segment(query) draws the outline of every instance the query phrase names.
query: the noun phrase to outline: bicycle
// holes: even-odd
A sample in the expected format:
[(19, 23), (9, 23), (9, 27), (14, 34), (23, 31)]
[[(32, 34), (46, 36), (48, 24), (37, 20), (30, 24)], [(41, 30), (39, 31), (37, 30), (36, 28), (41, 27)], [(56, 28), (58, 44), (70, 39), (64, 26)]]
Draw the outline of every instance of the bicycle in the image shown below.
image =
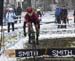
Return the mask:
[[(33, 23), (31, 23), (31, 25), (29, 25), (30, 27), (28, 27), (28, 36), (29, 36), (29, 43), (40, 44), (38, 43), (38, 38), (39, 38), (39, 27), (38, 27), (38, 29), (37, 28), (35, 32), (33, 27)], [(38, 26), (40, 26), (38, 25)]]
[[(33, 57), (33, 61), (36, 61), (37, 59), (37, 49), (36, 44), (38, 45), (38, 40), (37, 41), (38, 36), (37, 29), (35, 33), (35, 30), (34, 32), (33, 25), (30, 26), (32, 27), (29, 31), (29, 36), (30, 40), (29, 43), (33, 44), (32, 45), (32, 51)], [(38, 29), (39, 29), (39, 28), (38, 27)], [(31, 43), (31, 42), (32, 42), (33, 43)], [(36, 42), (37, 42), (37, 43), (36, 43)]]

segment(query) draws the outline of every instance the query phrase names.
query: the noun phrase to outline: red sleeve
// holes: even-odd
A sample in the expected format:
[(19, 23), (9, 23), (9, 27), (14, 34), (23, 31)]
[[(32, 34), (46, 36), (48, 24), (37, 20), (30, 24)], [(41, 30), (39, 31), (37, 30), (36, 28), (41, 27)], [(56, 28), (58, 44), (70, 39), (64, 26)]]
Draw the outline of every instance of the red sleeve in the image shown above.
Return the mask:
[(27, 21), (28, 23), (28, 15), (26, 14), (24, 18), (26, 23)]
[(36, 20), (38, 20), (38, 16), (39, 17), (35, 12), (34, 15), (34, 16)]

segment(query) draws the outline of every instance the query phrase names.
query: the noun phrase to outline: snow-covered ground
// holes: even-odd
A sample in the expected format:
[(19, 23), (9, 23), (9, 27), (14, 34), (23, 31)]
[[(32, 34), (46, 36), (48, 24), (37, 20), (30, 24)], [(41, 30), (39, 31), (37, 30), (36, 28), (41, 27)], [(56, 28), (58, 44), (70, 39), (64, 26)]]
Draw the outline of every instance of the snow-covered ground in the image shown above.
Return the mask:
[[(69, 23), (66, 24), (68, 25), (66, 31), (63, 31), (66, 29), (59, 29), (57, 28), (57, 24), (55, 23), (48, 23), (49, 22), (55, 22), (55, 19), (54, 12), (46, 12), (45, 15), (42, 16), (41, 26), (40, 24), (41, 28), (40, 26), (40, 34), (39, 39), (44, 39), (57, 38), (70, 37), (75, 37), (75, 32), (74, 34), (75, 30), (74, 32), (75, 28), (75, 26), (73, 22), (74, 18), (73, 20), (73, 14), (72, 16), (73, 12), (72, 10), (71, 13), (70, 11), (68, 16), (70, 20), (69, 19)], [(22, 29), (23, 25), (23, 20), (22, 23), (19, 23), (15, 24), (15, 27), (19, 29), (16, 29), (13, 33), (12, 30), (9, 34), (7, 31), (4, 31), (5, 38), (4, 40), (5, 44), (4, 42), (5, 45), (4, 48), (5, 50), (10, 49), (23, 49), (24, 47), (24, 45), (27, 41), (28, 43), (28, 36), (24, 37), (23, 34), (23, 27)], [(3, 61), (16, 61), (16, 59), (14, 59), (7, 57), (3, 54), (0, 56), (0, 60)], [(2, 27), (5, 29), (7, 29), (7, 26)], [(24, 12), (22, 15), (23, 18), (24, 14)], [(12, 37), (15, 35), (17, 37)], [(21, 19), (24, 20), (24, 18)], [(46, 23), (47, 21), (47, 24)], [(3, 50), (3, 47), (2, 48)]]
[[(69, 12), (69, 15), (68, 16), (70, 20), (69, 19), (69, 23), (67, 23), (68, 27), (67, 25), (67, 29), (59, 29), (57, 28), (57, 24), (55, 23), (48, 23), (49, 22), (55, 22), (55, 20), (54, 11), (52, 12), (46, 12), (45, 15), (42, 16), (42, 19), (40, 27), (40, 34), (39, 39), (43, 39), (54, 38), (58, 38), (69, 37), (75, 37), (75, 32), (74, 34), (75, 30), (74, 32), (75, 28), (75, 26), (73, 22), (73, 14), (72, 16), (73, 12)], [(22, 48), (23, 48), (23, 44), (28, 41), (28, 36), (24, 37), (23, 34), (23, 24), (24, 18), (21, 19), (23, 20), (22, 23), (19, 23), (15, 24), (15, 28), (17, 28), (13, 33), (12, 30), (9, 34), (7, 31), (4, 31), (4, 34), (6, 38), (5, 37), (5, 49), (8, 49), (6, 48), (11, 49), (16, 49), (17, 48), (18, 49), (22, 47)], [(7, 26), (3, 26), (3, 29), (7, 29)], [(24, 14), (23, 12), (22, 17), (24, 17), (25, 12)], [(14, 34), (16, 36), (17, 37), (13, 38)], [(18, 47), (20, 46), (16, 46), (18, 45), (22, 45), (22, 46)], [(46, 23), (47, 21), (47, 24)], [(64, 31), (65, 30), (67, 31)], [(45, 37), (45, 35), (46, 35), (46, 36)], [(7, 36), (8, 37), (6, 37), (6, 36)], [(12, 36), (12, 37), (11, 38), (11, 36)], [(59, 36), (60, 37), (58, 37), (58, 36)], [(11, 41), (10, 42), (10, 40), (11, 40)], [(21, 42), (21, 40), (22, 40), (22, 41)], [(13, 47), (13, 45), (14, 45), (14, 46)]]

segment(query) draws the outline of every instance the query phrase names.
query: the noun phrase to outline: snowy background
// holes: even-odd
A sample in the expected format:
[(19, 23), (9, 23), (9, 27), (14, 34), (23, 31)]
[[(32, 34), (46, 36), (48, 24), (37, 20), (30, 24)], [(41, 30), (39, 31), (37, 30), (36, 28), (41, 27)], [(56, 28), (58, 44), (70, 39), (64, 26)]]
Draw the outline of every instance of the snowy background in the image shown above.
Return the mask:
[[(65, 28), (61, 29), (62, 28), (59, 29), (57, 28), (57, 24), (55, 22), (55, 18), (54, 11), (47, 11), (49, 12), (45, 12), (41, 19), (43, 20), (41, 21), (40, 25), (41, 23), (40, 28), (40, 34), (39, 38), (40, 40), (43, 39), (60, 38), (69, 37), (75, 37), (75, 27), (73, 15), (73, 11), (69, 11), (68, 17), (69, 19), (69, 23), (67, 23), (67, 29), (63, 29)], [(22, 29), (23, 25), (23, 24), (24, 18), (23, 18), (25, 14), (25, 12), (23, 12), (22, 15), (22, 19), (23, 21), (20, 23), (15, 24), (15, 28), (18, 28), (14, 30), (16, 31), (12, 32), (12, 30), (9, 34), (7, 31), (4, 31), (4, 47), (1, 47), (1, 51), (2, 55), (0, 56), (0, 60), (3, 61), (16, 61), (16, 58), (10, 58), (6, 56), (2, 53), (3, 50), (12, 49), (23, 49), (24, 47), (24, 45), (27, 41), (28, 43), (28, 36), (24, 37), (23, 32), (23, 27)], [(2, 29), (7, 29), (7, 25), (2, 27), (4, 28)], [(67, 31), (64, 31), (65, 30)]]

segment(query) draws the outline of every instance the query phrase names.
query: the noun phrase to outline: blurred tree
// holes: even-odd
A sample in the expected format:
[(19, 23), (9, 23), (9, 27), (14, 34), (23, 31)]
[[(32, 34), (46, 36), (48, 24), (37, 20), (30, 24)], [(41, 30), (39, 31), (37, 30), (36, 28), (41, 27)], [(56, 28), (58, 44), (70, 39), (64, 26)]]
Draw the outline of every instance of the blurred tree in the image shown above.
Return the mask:
[(3, 4), (4, 0), (0, 0), (0, 25), (3, 25)]
[(23, 10), (25, 10), (27, 6), (31, 6), (31, 0), (25, 0), (22, 2)]

